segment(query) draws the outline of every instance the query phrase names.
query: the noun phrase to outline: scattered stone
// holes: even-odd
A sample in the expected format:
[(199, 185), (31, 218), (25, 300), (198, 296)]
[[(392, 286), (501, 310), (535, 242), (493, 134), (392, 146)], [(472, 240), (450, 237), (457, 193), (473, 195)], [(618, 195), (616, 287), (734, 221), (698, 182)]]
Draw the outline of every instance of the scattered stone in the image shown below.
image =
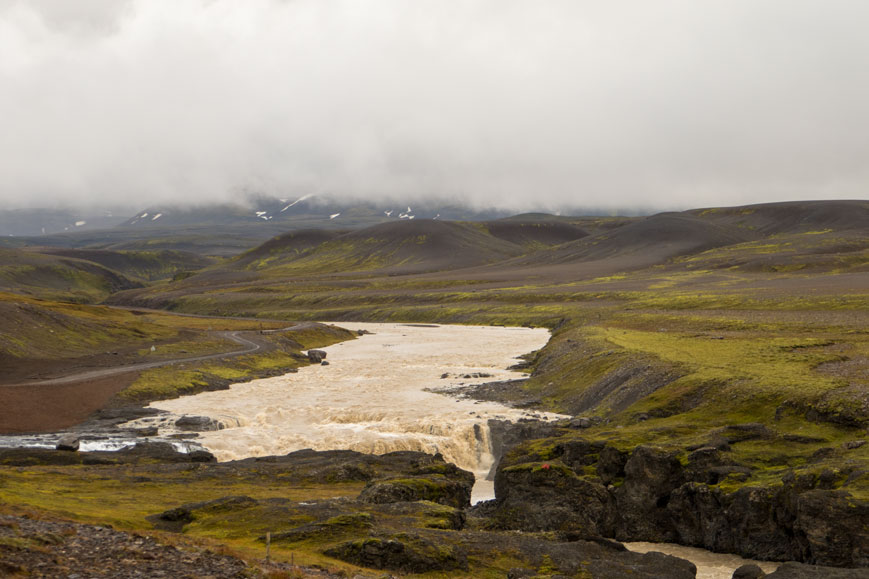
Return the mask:
[(765, 579), (865, 579), (869, 578), (869, 569), (847, 569), (823, 566), (808, 565), (794, 562), (787, 562), (779, 566), (777, 570), (765, 576)]
[(175, 421), (175, 427), (181, 430), (201, 432), (206, 431), (216, 431), (221, 429), (220, 423), (212, 418), (205, 416), (193, 416), (185, 415)]
[(133, 429), (132, 432), (137, 436), (146, 437), (150, 437), (157, 436), (159, 432), (157, 426), (151, 426), (147, 427)]
[(745, 564), (735, 570), (732, 575), (732, 579), (761, 579), (766, 576), (765, 572), (756, 564)]
[(307, 357), (311, 363), (319, 363), (323, 361), (327, 357), (327, 353), (325, 351), (321, 350), (312, 349), (307, 351)]
[(80, 446), (80, 442), (79, 438), (75, 435), (70, 434), (64, 436), (59, 439), (56, 445), (56, 450), (65, 451), (78, 451)]
[(320, 362), (321, 367), (322, 366), (326, 366), (330, 365), (330, 362), (325, 360), (324, 360)]
[(859, 448), (866, 444), (866, 440), (855, 440), (853, 441), (847, 441), (842, 444), (842, 448), (847, 450), (851, 450)]
[[(105, 527), (4, 515), (0, 515), (0, 572), (5, 576), (60, 577), (109, 577), (123, 579), (146, 577), (208, 577), (223, 578), (247, 576), (252, 571), (243, 560), (227, 555), (220, 555), (194, 544), (167, 545), (152, 537), (114, 530)], [(39, 544), (38, 548), (23, 549), (12, 547), (16, 542)]]

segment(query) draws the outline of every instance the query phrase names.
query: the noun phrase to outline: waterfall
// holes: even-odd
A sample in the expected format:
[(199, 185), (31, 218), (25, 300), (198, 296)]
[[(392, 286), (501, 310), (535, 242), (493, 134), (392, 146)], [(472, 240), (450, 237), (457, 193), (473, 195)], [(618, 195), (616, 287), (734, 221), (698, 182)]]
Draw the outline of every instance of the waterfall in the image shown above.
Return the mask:
[(330, 364), (305, 367), (296, 373), (233, 385), (229, 390), (208, 392), (152, 404), (175, 415), (188, 414), (212, 416), (223, 427), (219, 431), (201, 433), (197, 440), (222, 461), (255, 456), (278, 455), (306, 448), (317, 450), (348, 449), (377, 455), (402, 449), (442, 454), (446, 460), (475, 473), (479, 481), (486, 478), (494, 462), (488, 419), (516, 420), (527, 417), (528, 413), (495, 403), (456, 398), (430, 391), (471, 384), (516, 379), (518, 373), (505, 369), (515, 364), (517, 357), (544, 346), (550, 334), (542, 329), (469, 326), (409, 326), (397, 324), (353, 324), (344, 326), (370, 331), (356, 339), (325, 348)]

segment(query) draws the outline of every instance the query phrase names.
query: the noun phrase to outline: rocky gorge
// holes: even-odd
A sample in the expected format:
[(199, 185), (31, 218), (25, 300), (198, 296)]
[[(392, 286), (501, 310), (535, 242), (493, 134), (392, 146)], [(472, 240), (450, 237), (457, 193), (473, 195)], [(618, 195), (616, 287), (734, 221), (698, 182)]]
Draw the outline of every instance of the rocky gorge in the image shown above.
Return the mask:
[[(488, 418), (475, 398), (527, 406), (528, 399), (513, 400), (506, 393), (523, 395), (521, 379), (486, 383), (510, 358), (494, 362), (492, 368), (476, 368), (466, 359), (446, 373), (438, 361), (426, 373), (425, 383), (448, 383), (438, 394), (410, 388), (410, 377), (421, 369), (403, 360), (400, 387), (382, 388), (383, 377), (351, 366), (349, 349), (309, 350), (317, 365), (282, 379), (252, 382), (241, 392), (224, 391), (202, 395), (244, 402), (229, 421), (224, 406), (197, 405), (190, 396), (177, 402), (187, 408), (206, 409), (207, 415), (172, 415), (152, 408), (102, 413), (93, 421), (144, 440), (120, 452), (79, 452), (74, 440), (58, 442), (58, 450), (16, 449), (0, 451), (0, 467), (4, 468), (2, 500), (33, 500), (27, 489), (35, 484), (58, 489), (113, 488), (119, 484), (136, 504), (136, 513), (158, 530), (189, 535), (218, 533), (259, 552), (268, 541), (277, 554), (301, 551), (356, 567), (381, 569), (405, 575), (437, 571), (454, 575), (620, 577), (695, 577), (697, 566), (672, 556), (628, 552), (619, 541), (674, 543), (761, 560), (800, 562), (779, 567), (770, 577), (864, 577), (867, 573), (867, 504), (850, 492), (865, 474), (859, 467), (830, 469), (821, 460), (835, 454), (847, 461), (848, 453), (863, 447), (857, 441), (819, 451), (815, 470), (788, 470), (778, 478), (743, 462), (735, 451), (751, 443), (801, 442), (762, 423), (737, 423), (711, 431), (707, 439), (686, 448), (664, 447), (596, 436), (608, 423), (598, 415), (540, 419), (532, 412), (499, 408), (500, 416)], [(180, 453), (175, 442), (146, 442), (159, 432), (164, 440), (195, 442), (243, 454), (257, 435), (283, 445), (292, 439), (275, 435), (289, 414), (280, 407), (288, 389), (293, 389), (296, 418), (307, 412), (327, 418), (295, 431), (361, 432), (386, 438), (394, 449), (409, 446), (398, 437), (408, 435), (413, 450), (380, 450), (366, 442), (362, 452), (294, 450), (218, 462), (216, 456), (196, 445)], [(436, 326), (394, 326), (382, 328), (380, 342), (364, 333), (365, 357), (390, 366), (383, 350), (415, 353), (410, 336), (419, 335), (430, 348)], [(424, 394), (429, 413), (412, 422), (393, 420), (386, 409), (397, 404), (383, 397), (374, 413), (346, 394), (354, 390), (366, 397), (373, 386), (379, 397), (396, 390), (417, 406)], [(471, 490), (479, 477), (494, 478), (494, 499), (472, 505)], [(316, 374), (311, 410), (298, 405), (304, 391), (295, 383), (309, 373)], [(434, 428), (430, 421), (454, 415), (456, 406), (469, 412), (458, 428)], [(243, 437), (231, 447), (219, 443), (226, 434)], [(347, 438), (326, 437), (324, 444), (351, 445)], [(340, 409), (328, 393), (341, 391), (345, 399)], [(477, 473), (454, 466), (458, 458), (468, 461)], [(342, 375), (349, 383), (317, 386)], [(345, 353), (324, 366), (329, 351)], [(256, 384), (276, 386), (266, 397)], [(740, 577), (762, 577), (746, 567)], [(160, 432), (167, 423), (178, 433)]]
[[(518, 445), (505, 454), (498, 467), (495, 482), (496, 500), (474, 508), (486, 513), (498, 528), (531, 531), (555, 531), (583, 537), (600, 536), (626, 541), (672, 542), (764, 560), (791, 561), (842, 567), (869, 567), (869, 536), (866, 529), (869, 507), (865, 501), (856, 500), (848, 491), (848, 484), (863, 473), (841, 473), (825, 470), (818, 474), (786, 475), (780, 483), (745, 487), (729, 491), (720, 482), (729, 478), (746, 480), (751, 470), (730, 461), (726, 452), (710, 445), (691, 451), (684, 461), (674, 452), (640, 444), (628, 453), (611, 445), (578, 438), (546, 445), (546, 438)], [(736, 431), (755, 429), (759, 425), (739, 425)]]

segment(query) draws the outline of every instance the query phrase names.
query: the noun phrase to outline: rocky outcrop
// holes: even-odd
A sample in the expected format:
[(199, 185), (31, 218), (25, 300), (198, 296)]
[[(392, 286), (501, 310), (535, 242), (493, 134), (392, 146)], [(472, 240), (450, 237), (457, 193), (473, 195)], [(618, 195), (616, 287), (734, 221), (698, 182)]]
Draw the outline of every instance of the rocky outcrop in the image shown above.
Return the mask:
[(466, 553), (458, 548), (439, 545), (413, 534), (400, 534), (395, 536), (379, 537), (371, 537), (359, 540), (345, 542), (323, 551), (327, 555), (357, 565), (379, 569), (387, 569), (405, 573), (421, 573), (435, 571), (466, 570), (468, 566)]
[(216, 431), (222, 429), (222, 425), (216, 420), (210, 417), (204, 416), (185, 415), (175, 421), (175, 426), (178, 430), (200, 432), (211, 431)]
[(515, 422), (507, 420), (489, 419), (488, 424), (493, 455), (496, 459), (489, 476), (494, 477), (499, 461), (507, 452), (523, 442), (531, 439), (551, 437), (556, 434), (557, 428), (554, 424), (544, 421), (527, 419)]
[(472, 472), (470, 477), (462, 477), (458, 479), (437, 475), (421, 477), (404, 478), (369, 482), (358, 497), (363, 502), (379, 504), (423, 500), (457, 508), (465, 508), (470, 506), (471, 490), (474, 482)]
[(165, 442), (140, 442), (131, 447), (116, 451), (73, 452), (36, 448), (16, 448), (0, 449), (0, 465), (15, 466), (58, 465), (99, 465), (132, 464), (145, 462), (160, 463), (211, 463), (217, 461), (210, 452), (198, 450), (187, 453), (178, 451), (170, 444)]
[[(869, 519), (869, 503), (855, 498), (844, 489), (834, 489), (835, 474), (785, 476), (779, 486), (744, 486), (730, 493), (715, 484), (721, 481), (738, 482), (750, 477), (750, 470), (732, 463), (715, 447), (701, 447), (689, 455), (685, 465), (674, 452), (641, 445), (628, 454), (600, 443), (574, 439), (541, 451), (539, 446), (515, 449), (500, 465), (495, 480), (496, 502), (488, 510), (496, 527), (538, 531), (567, 531), (588, 537), (607, 536), (622, 540), (672, 542), (764, 560), (790, 560), (841, 567), (869, 567), (869, 535), (864, 522)], [(737, 436), (765, 436), (761, 429), (751, 427), (733, 430)]]
[(869, 579), (869, 570), (863, 569), (845, 569), (823, 566), (808, 565), (792, 562), (783, 563), (775, 572), (765, 575), (760, 575), (765, 579)]

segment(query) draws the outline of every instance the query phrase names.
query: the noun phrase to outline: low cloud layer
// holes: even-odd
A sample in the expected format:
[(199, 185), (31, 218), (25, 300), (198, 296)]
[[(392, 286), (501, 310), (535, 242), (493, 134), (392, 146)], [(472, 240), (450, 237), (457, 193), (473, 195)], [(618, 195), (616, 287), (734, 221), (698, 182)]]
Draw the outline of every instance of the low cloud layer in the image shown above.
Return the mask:
[(231, 200), (255, 192), (287, 197), (316, 193), (353, 198), (458, 199), (518, 209), (571, 207), (660, 208), (738, 204), (789, 199), (869, 198), (869, 4), (861, 0), (663, 0), (659, 1), (509, 0), (78, 0), (0, 0), (0, 202), (6, 207), (76, 204), (147, 205), (153, 202)]

